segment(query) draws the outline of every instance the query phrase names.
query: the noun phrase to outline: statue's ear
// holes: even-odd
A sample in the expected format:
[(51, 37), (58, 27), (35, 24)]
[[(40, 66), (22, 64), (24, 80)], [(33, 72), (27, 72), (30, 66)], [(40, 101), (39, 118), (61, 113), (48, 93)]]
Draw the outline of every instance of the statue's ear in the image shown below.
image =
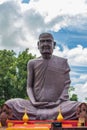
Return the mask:
[(38, 48), (39, 50), (39, 40), (37, 43)]
[(56, 43), (54, 40), (54, 48), (55, 50)]

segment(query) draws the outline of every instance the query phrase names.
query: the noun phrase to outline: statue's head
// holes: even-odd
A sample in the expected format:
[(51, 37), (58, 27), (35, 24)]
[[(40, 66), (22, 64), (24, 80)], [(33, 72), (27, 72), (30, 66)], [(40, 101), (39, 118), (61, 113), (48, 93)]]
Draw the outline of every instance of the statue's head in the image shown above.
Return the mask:
[(39, 35), (38, 48), (41, 54), (44, 59), (49, 59), (52, 55), (54, 47), (55, 49), (56, 42), (54, 42), (54, 38), (53, 38), (52, 34), (48, 33), (43, 33)]

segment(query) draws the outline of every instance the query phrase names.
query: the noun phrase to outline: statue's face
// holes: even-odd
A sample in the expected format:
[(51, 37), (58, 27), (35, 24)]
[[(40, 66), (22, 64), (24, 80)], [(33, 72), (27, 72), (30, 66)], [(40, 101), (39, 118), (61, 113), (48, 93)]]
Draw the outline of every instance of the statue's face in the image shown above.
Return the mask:
[(53, 52), (54, 47), (54, 43), (53, 39), (49, 36), (45, 36), (47, 37), (41, 37), (39, 40), (38, 47), (42, 56), (44, 57), (42, 58), (49, 59), (50, 58)]

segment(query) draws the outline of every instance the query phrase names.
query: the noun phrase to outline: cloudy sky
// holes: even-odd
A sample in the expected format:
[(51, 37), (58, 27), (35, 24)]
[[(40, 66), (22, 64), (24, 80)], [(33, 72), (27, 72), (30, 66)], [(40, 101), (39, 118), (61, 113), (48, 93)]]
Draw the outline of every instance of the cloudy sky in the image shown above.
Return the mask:
[(0, 0), (0, 50), (5, 49), (12, 49), (18, 53), (19, 51), (23, 51), (25, 48), (29, 48), (31, 53), (36, 55), (39, 56), (39, 52), (37, 48), (38, 35), (42, 32), (51, 32), (53, 35), (57, 44), (53, 54), (63, 57), (67, 58), (71, 69), (70, 75), (71, 79), (71, 86), (75, 86), (75, 93), (78, 95), (79, 101), (85, 101), (85, 97), (87, 97), (87, 0), (35, 0)]

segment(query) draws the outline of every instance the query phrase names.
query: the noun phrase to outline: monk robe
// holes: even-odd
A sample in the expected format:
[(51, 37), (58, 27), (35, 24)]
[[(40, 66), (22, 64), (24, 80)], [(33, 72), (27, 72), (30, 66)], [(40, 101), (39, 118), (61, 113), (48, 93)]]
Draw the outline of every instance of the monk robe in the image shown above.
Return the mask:
[[(77, 107), (82, 103), (75, 101), (70, 101), (69, 99), (68, 90), (70, 86), (70, 78), (69, 73), (70, 69), (66, 59), (59, 57), (53, 55), (50, 59), (44, 59), (41, 57), (29, 61), (28, 64), (28, 70), (32, 71), (32, 75), (29, 76), (27, 82), (28, 86), (26, 87), (32, 86), (32, 89), (34, 97), (37, 103), (38, 102), (48, 102), (46, 105), (34, 106), (31, 101), (32, 100), (27, 100), (16, 98), (18, 99), (13, 99), (9, 100), (6, 102), (4, 103), (7, 104), (13, 111), (13, 119), (21, 119), (23, 115), (25, 108), (26, 108), (28, 114), (30, 119), (33, 120), (39, 119), (42, 120), (52, 119), (56, 119), (58, 114), (58, 108), (60, 107), (62, 111), (62, 115), (64, 116), (64, 119), (76, 119), (76, 111)], [(29, 96), (29, 92), (27, 90), (27, 92)]]

